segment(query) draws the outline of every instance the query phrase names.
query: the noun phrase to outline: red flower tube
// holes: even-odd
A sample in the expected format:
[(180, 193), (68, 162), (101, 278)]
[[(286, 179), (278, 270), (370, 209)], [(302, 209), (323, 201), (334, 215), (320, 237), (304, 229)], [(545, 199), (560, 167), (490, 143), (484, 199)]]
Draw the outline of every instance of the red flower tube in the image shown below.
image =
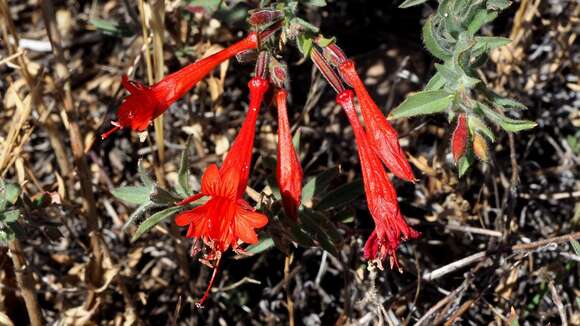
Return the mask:
[(360, 104), (362, 114), (365, 124), (369, 142), (383, 163), (398, 177), (413, 183), (415, 179), (410, 165), (406, 158), (404, 153), (400, 146), (397, 133), (387, 120), (381, 111), (368, 93), (363, 83), (356, 72), (355, 65), (352, 60), (347, 60), (339, 64), (339, 70), (345, 81), (353, 87)]
[(469, 133), (467, 128), (466, 115), (464, 114), (459, 114), (456, 127), (452, 135), (451, 145), (452, 149), (452, 154), (455, 161), (457, 162), (465, 153), (467, 145)]
[(149, 87), (135, 81), (129, 81), (126, 75), (122, 78), (122, 84), (126, 88), (130, 95), (125, 98), (117, 113), (117, 121), (111, 122), (115, 127), (102, 135), (103, 139), (109, 136), (113, 132), (122, 128), (129, 128), (136, 131), (144, 131), (153, 120), (165, 112), (169, 106), (179, 99), (208, 74), (220, 64), (239, 53), (255, 48), (257, 44), (257, 40), (255, 32), (248, 35), (248, 36), (227, 48), (210, 56), (188, 65), (181, 69), (167, 76), (157, 83)]
[(354, 102), (354, 94), (350, 89), (340, 93), (336, 100), (343, 108), (353, 129), (358, 150), (368, 207), (375, 224), (375, 229), (365, 244), (364, 253), (365, 258), (379, 262), (389, 257), (391, 269), (394, 265), (399, 267), (395, 252), (402, 240), (418, 238), (420, 233), (412, 229), (406, 222), (400, 212), (397, 200), (397, 194), (386, 173), (377, 154), (372, 148), (368, 135), (364, 130), (357, 115)]
[(278, 137), (277, 160), (277, 172), (276, 176), (282, 199), (283, 206), (287, 215), (296, 221), (298, 218), (298, 209), (301, 199), (303, 173), (301, 168), (300, 161), (293, 144), (287, 112), (287, 98), (288, 94), (286, 90), (280, 89), (276, 92), (276, 99), (278, 118)]
[(198, 305), (202, 304), (207, 297), (218, 269), (222, 253), (231, 248), (236, 251), (240, 250), (239, 246), (241, 242), (252, 244), (257, 243), (258, 239), (255, 230), (267, 224), (268, 220), (266, 216), (257, 212), (242, 198), (248, 182), (249, 171), (251, 163), (256, 121), (264, 96), (268, 89), (268, 81), (262, 78), (256, 77), (249, 82), (250, 96), (250, 102), (247, 116), (237, 136), (220, 169), (214, 164), (210, 165), (203, 174), (201, 185), (201, 192), (183, 200), (177, 205), (185, 205), (204, 197), (210, 197), (206, 203), (177, 215), (175, 221), (178, 226), (188, 226), (187, 238), (196, 238), (194, 252), (199, 249), (198, 245), (200, 240), (209, 248), (209, 252), (205, 255), (204, 260), (210, 264), (215, 261), (213, 274), (208, 287)]

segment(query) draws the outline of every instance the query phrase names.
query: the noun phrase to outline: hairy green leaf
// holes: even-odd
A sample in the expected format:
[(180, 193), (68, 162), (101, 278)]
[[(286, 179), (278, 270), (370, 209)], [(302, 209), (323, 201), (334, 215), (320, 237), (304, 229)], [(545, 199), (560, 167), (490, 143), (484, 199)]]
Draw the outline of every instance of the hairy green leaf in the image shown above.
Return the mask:
[(411, 117), (419, 115), (425, 115), (443, 112), (450, 106), (453, 100), (453, 95), (445, 91), (422, 91), (409, 96), (396, 108), (391, 112), (388, 118), (391, 119), (397, 119), (407, 117)]
[(139, 238), (145, 233), (164, 220), (172, 216), (184, 208), (180, 206), (176, 207), (171, 207), (156, 213), (152, 215), (143, 222), (139, 226), (134, 236), (133, 235), (132, 241), (136, 241)]
[(478, 103), (478, 106), (489, 120), (497, 124), (502, 128), (507, 131), (512, 132), (518, 132), (524, 130), (533, 128), (537, 126), (536, 122), (525, 120), (518, 120), (507, 117), (493, 110), (486, 105), (482, 103)]
[(399, 8), (408, 8), (410, 7), (419, 5), (424, 3), (428, 1), (426, 0), (406, 0), (401, 4), (400, 3)]
[(451, 57), (451, 53), (443, 47), (437, 39), (437, 35), (434, 31), (433, 20), (433, 16), (430, 16), (427, 20), (423, 26), (422, 32), (423, 36), (423, 39), (425, 46), (430, 53), (437, 58), (444, 61), (449, 59)]
[(151, 192), (151, 188), (144, 186), (123, 186), (125, 187), (114, 188), (111, 192), (115, 197), (123, 201), (128, 204), (139, 205), (149, 201), (150, 194)]

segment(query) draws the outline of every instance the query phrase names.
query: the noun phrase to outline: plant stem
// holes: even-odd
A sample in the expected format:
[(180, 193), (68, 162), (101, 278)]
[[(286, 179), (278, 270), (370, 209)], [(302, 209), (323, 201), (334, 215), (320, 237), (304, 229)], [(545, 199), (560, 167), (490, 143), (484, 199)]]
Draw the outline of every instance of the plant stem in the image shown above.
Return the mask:
[(17, 282), (26, 306), (31, 326), (39, 326), (43, 325), (43, 316), (37, 300), (35, 288), (35, 282), (25, 260), (20, 243), (17, 239), (16, 239), (9, 242), (10, 255), (13, 263)]

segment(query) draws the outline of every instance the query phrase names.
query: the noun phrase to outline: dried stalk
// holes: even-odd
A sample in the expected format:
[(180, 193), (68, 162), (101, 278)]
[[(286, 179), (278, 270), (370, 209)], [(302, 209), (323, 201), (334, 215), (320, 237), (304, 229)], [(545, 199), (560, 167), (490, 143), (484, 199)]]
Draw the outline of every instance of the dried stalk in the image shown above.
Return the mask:
[(34, 279), (28, 267), (19, 241), (16, 239), (9, 242), (9, 246), (10, 254), (14, 267), (16, 278), (18, 285), (21, 290), (21, 294), (24, 299), (31, 326), (39, 326), (43, 325), (43, 317), (42, 312), (38, 303), (37, 298)]
[(60, 32), (57, 27), (55, 13), (52, 1), (46, 0), (42, 2), (43, 16), (55, 58), (55, 68), (57, 76), (57, 82), (59, 82), (63, 108), (62, 114), (68, 121), (68, 129), (74, 163), (81, 186), (81, 196), (83, 209), (86, 213), (87, 222), (87, 226), (89, 233), (91, 250), (93, 254), (93, 264), (90, 264), (97, 270), (91, 270), (89, 282), (91, 286), (85, 302), (85, 308), (91, 307), (94, 303), (95, 293), (94, 289), (100, 287), (102, 279), (102, 269), (103, 249), (104, 243), (99, 232), (98, 219), (96, 204), (92, 188), (90, 169), (85, 155), (85, 151), (83, 141), (83, 137), (78, 124), (77, 111), (74, 104), (68, 71), (64, 54)]

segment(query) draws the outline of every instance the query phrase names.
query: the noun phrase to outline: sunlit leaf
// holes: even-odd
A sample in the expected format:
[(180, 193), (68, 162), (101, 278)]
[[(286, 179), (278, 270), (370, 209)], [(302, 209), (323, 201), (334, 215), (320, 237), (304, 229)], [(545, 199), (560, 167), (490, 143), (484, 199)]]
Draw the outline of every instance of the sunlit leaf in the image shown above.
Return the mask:
[(445, 111), (451, 104), (453, 100), (453, 95), (445, 91), (422, 91), (409, 96), (396, 108), (391, 112), (388, 118), (391, 119), (395, 119), (438, 113)]
[(170, 218), (178, 212), (184, 208), (179, 206), (177, 207), (171, 207), (156, 213), (152, 215), (140, 224), (134, 236), (133, 235), (132, 241), (135, 241), (155, 226), (166, 219)]

